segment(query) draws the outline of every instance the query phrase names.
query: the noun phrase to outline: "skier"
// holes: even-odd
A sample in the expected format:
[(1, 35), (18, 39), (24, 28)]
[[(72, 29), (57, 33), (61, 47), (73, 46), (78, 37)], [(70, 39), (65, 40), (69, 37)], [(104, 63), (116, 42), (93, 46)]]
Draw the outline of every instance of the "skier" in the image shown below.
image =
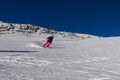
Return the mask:
[(41, 46), (45, 47), (49, 47), (52, 43), (54, 36), (55, 35), (50, 35), (52, 36), (47, 37), (47, 41)]

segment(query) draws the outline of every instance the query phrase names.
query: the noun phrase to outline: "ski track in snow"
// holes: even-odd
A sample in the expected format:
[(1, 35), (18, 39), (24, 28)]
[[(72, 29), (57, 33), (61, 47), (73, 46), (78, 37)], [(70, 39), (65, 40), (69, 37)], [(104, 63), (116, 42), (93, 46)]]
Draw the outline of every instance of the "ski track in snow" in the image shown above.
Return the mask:
[[(6, 62), (11, 64), (11, 62), (13, 66), (46, 66), (50, 65), (49, 66), (54, 64), (55, 65), (56, 65), (60, 67), (62, 65), (64, 68), (61, 68), (61, 70), (73, 72), (78, 73), (86, 74), (99, 75), (103, 77), (106, 77), (104, 78), (93, 78), (88, 80), (111, 80), (111, 78), (116, 79), (114, 80), (120, 79), (120, 73), (115, 72), (113, 71), (109, 71), (95, 68), (87, 67), (78, 67), (80, 68), (76, 67), (74, 70), (74, 67), (68, 65), (71, 64), (76, 64), (74, 65), (82, 63), (81, 61), (73, 61), (59, 62), (46, 60), (42, 60), (36, 59), (32, 57), (28, 57), (20, 55), (9, 55), (11, 56), (0, 57), (0, 62), (6, 63)], [(15, 76), (15, 73), (6, 72), (9, 71), (7, 70), (4, 72), (9, 73), (11, 73), (8, 75), (12, 76)], [(69, 66), (70, 67), (66, 67), (66, 69), (64, 65), (64, 64), (68, 64), (65, 66)], [(101, 58), (104, 60), (109, 59), (107, 58)], [(20, 76), (16, 75), (16, 78)], [(62, 64), (57, 64), (57, 63), (61, 63)], [(5, 71), (3, 70), (2, 68), (2, 71)]]
[(17, 65), (17, 64), (24, 65), (33, 65), (40, 66), (47, 65), (51, 64), (51, 62), (46, 60), (37, 60), (32, 57), (18, 56), (5, 56), (7, 57), (2, 57), (0, 58), (0, 62), (9, 62), (13, 63)]

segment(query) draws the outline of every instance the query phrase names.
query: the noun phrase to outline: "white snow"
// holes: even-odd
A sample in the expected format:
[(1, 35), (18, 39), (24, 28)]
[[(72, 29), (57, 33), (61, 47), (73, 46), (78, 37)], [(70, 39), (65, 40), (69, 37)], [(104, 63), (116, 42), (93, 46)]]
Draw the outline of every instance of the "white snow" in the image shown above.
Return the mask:
[(92, 78), (94, 79), (89, 79), (92, 80), (110, 80), (110, 78)]
[(44, 48), (40, 45), (38, 45), (34, 43), (29, 43), (31, 44), (27, 44), (26, 46), (29, 47), (40, 48)]
[(18, 34), (6, 34), (8, 35), (4, 35), (0, 36), (0, 80), (120, 80), (120, 37), (103, 38), (99, 39), (94, 39), (74, 40), (70, 40), (62, 39), (61, 41), (61, 37), (55, 37), (55, 38), (51, 47), (46, 49), (41, 47), (41, 45), (45, 42), (45, 38), (49, 35), (36, 35), (34, 34), (30, 36), (25, 36)]

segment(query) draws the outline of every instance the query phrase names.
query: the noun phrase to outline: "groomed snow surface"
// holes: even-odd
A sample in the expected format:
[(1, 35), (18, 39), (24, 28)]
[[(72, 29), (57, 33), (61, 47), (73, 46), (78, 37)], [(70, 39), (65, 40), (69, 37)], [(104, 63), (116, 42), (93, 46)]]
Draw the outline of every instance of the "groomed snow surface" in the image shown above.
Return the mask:
[(75, 40), (63, 40), (55, 39), (52, 44), (50, 48), (42, 48), (41, 46), (44, 42), (45, 37), (37, 36), (32, 36), (28, 37), (16, 35), (3, 35), (5, 36), (0, 36), (0, 80), (120, 80), (120, 37), (107, 38), (95, 39)]

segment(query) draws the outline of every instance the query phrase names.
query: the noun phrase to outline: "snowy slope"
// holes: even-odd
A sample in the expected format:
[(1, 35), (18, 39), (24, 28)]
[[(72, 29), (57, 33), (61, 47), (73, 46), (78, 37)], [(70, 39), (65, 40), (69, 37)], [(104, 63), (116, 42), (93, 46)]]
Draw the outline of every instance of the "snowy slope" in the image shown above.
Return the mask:
[(4, 35), (0, 36), (0, 80), (120, 80), (120, 37), (107, 38), (95, 39), (75, 40), (61, 40), (60, 41), (61, 37), (55, 37), (55, 39), (53, 43), (50, 48), (45, 49), (40, 47), (35, 47), (35, 45), (42, 45), (44, 41), (43, 40), (45, 39), (45, 35), (36, 35), (26, 36), (15, 34), (6, 34), (8, 35)]

